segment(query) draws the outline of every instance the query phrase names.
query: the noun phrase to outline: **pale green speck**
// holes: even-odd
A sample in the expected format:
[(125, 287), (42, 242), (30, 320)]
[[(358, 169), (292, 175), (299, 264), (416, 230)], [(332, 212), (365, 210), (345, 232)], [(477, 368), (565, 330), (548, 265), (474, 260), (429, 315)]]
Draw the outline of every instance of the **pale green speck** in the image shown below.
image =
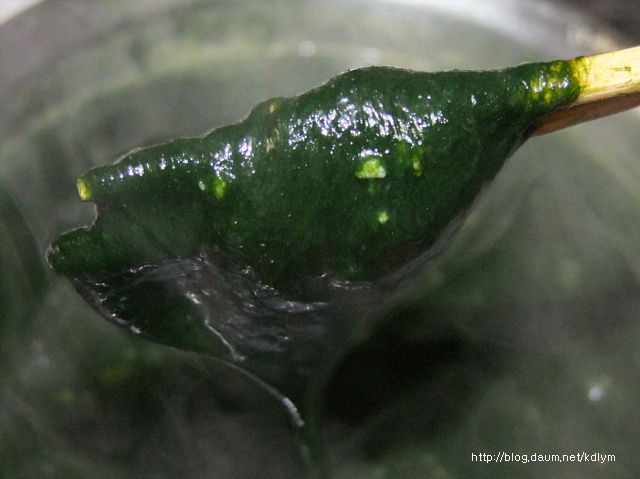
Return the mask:
[[(221, 199), (224, 196), (227, 184), (224, 180), (219, 179), (215, 179), (211, 185), (210, 190), (214, 195), (217, 199)], [(200, 180), (198, 184), (199, 189), (203, 191), (207, 191), (207, 184)]]
[(227, 184), (224, 180), (216, 179), (218, 180), (214, 181), (212, 189), (214, 194), (216, 198), (221, 199), (224, 195), (227, 185)]
[(380, 224), (384, 224), (389, 220), (389, 216), (386, 210), (383, 210), (379, 212), (377, 217)]
[(364, 179), (378, 179), (386, 177), (386, 171), (380, 159), (376, 157), (370, 157), (360, 165), (360, 167), (356, 173), (356, 177)]
[(82, 179), (78, 179), (77, 182), (77, 188), (80, 198), (84, 201), (86, 201), (90, 199), (92, 195), (91, 192), (85, 183)]
[(421, 176), (422, 172), (422, 168), (420, 158), (417, 154), (413, 158), (413, 168), (416, 176)]

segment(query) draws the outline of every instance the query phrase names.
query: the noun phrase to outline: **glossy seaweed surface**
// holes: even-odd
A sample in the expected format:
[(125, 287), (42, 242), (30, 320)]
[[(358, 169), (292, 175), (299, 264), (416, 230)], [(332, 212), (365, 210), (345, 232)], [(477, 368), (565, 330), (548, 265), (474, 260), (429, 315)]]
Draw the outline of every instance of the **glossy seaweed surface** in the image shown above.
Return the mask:
[(237, 269), (251, 268), (265, 284), (288, 290), (303, 276), (327, 274), (347, 280), (374, 281), (429, 247), (448, 224), (470, 205), (483, 185), (496, 174), (509, 154), (523, 141), (528, 126), (543, 115), (574, 100), (579, 90), (572, 78), (571, 61), (545, 64), (528, 64), (502, 71), (427, 73), (380, 67), (352, 70), (307, 93), (293, 98), (278, 98), (259, 104), (243, 122), (215, 130), (202, 138), (176, 140), (167, 144), (134, 151), (116, 163), (89, 171), (77, 181), (81, 198), (98, 204), (98, 218), (94, 225), (62, 236), (52, 244), (48, 259), (53, 268), (77, 280), (101, 281), (113, 273), (149, 265), (168, 258), (189, 257), (205, 248), (223, 253)]
[(346, 340), (357, 316), (344, 301), (345, 294), (356, 297), (355, 303), (375, 302), (381, 290), (373, 285), (429, 249), (447, 228), (468, 209), (483, 186), (497, 174), (507, 157), (526, 139), (529, 126), (540, 117), (575, 100), (580, 90), (571, 62), (533, 63), (501, 71), (424, 73), (384, 67), (374, 67), (350, 71), (313, 90), (293, 98), (278, 98), (259, 104), (243, 122), (212, 131), (206, 136), (133, 151), (112, 165), (93, 169), (77, 180), (81, 199), (96, 203), (99, 212), (94, 225), (65, 234), (53, 242), (47, 256), (53, 269), (69, 277), (86, 300), (103, 316), (133, 332), (162, 343), (235, 362), (300, 404), (313, 374), (341, 340)]

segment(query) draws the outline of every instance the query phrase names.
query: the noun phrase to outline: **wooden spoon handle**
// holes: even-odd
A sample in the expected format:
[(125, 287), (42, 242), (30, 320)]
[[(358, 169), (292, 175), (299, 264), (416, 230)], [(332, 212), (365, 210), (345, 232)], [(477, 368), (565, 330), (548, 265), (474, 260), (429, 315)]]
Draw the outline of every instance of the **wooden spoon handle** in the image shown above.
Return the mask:
[(615, 114), (635, 107), (640, 105), (640, 46), (604, 54), (582, 57), (575, 59), (575, 72), (580, 82), (581, 92), (576, 101), (567, 107), (561, 108), (539, 120), (533, 128), (533, 135), (541, 135), (572, 126), (588, 121)]

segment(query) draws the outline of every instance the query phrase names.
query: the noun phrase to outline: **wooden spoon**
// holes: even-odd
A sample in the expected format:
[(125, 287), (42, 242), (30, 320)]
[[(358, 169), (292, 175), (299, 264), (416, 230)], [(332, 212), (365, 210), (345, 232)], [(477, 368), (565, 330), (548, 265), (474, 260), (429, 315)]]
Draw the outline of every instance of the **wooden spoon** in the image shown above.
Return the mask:
[(532, 135), (541, 135), (627, 110), (640, 105), (640, 45), (632, 48), (592, 56), (580, 57), (574, 60), (576, 67), (576, 73), (580, 81), (581, 93), (573, 104), (555, 111), (539, 120), (533, 127)]

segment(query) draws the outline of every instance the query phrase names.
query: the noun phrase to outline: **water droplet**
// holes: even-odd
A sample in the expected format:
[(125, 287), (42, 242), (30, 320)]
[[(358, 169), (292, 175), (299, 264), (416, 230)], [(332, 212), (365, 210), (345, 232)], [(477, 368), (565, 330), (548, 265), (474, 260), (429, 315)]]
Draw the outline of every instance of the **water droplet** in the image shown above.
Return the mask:
[(603, 391), (601, 387), (599, 386), (594, 386), (589, 390), (588, 395), (588, 396), (590, 400), (595, 402), (600, 400), (601, 399), (603, 395)]
[(310, 40), (306, 40), (301, 42), (298, 46), (298, 52), (301, 56), (305, 57), (309, 57), (313, 56), (316, 52), (317, 48), (316, 43)]

